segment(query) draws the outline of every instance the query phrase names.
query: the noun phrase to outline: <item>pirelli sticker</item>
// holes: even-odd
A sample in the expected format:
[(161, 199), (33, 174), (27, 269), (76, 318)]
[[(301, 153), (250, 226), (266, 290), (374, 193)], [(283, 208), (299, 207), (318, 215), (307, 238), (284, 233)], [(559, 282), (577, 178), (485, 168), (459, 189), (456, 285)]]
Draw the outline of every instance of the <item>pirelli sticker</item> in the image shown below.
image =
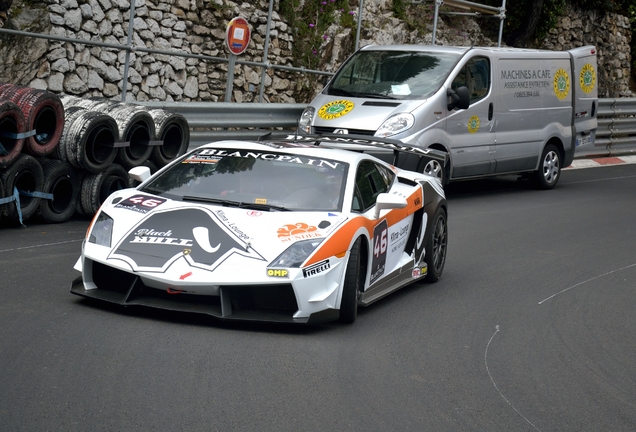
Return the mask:
[(329, 269), (330, 269), (330, 264), (329, 260), (324, 260), (326, 261), (323, 261), (307, 267), (303, 269), (303, 276), (306, 278), (323, 272)]
[(320, 108), (318, 112), (318, 116), (322, 119), (326, 120), (330, 120), (338, 118), (343, 116), (349, 113), (353, 109), (355, 105), (352, 101), (346, 100), (335, 100), (324, 105)]
[(586, 93), (590, 93), (595, 87), (596, 83), (596, 73), (594, 67), (590, 64), (585, 64), (581, 70), (579, 80), (581, 89)]
[(560, 68), (556, 72), (554, 76), (554, 90), (555, 94), (559, 100), (564, 100), (568, 95), (570, 91), (570, 78), (568, 74), (564, 69)]

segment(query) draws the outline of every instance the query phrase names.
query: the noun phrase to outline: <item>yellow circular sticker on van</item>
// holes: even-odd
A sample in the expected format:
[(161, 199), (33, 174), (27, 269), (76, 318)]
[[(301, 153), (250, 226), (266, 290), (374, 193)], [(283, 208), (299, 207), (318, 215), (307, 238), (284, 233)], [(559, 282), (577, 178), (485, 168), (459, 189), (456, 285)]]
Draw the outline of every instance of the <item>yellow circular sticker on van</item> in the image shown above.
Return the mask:
[(468, 124), (468, 130), (470, 134), (475, 133), (479, 130), (480, 124), (480, 120), (478, 116), (474, 115), (469, 119)]
[(320, 108), (318, 112), (318, 116), (322, 119), (326, 120), (330, 120), (344, 116), (348, 113), (353, 109), (355, 105), (352, 101), (346, 100), (335, 100), (324, 105)]
[(568, 73), (563, 69), (558, 69), (554, 76), (554, 88), (555, 94), (559, 100), (563, 100), (568, 96), (570, 89), (570, 79)]
[(593, 66), (589, 64), (585, 64), (581, 70), (580, 75), (580, 85), (582, 90), (586, 93), (590, 93), (594, 89), (596, 82), (596, 75), (595, 70)]

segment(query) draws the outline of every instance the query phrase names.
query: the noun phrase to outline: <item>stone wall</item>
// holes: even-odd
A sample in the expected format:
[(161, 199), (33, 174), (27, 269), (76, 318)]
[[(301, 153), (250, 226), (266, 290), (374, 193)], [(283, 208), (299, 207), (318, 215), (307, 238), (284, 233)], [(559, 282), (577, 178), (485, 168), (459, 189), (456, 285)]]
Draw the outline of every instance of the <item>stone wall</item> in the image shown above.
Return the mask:
[[(227, 24), (234, 17), (242, 15), (252, 26), (252, 42), (238, 60), (260, 62), (263, 58), (269, 0), (257, 0), (241, 3), (223, 0), (136, 0), (132, 46), (225, 58), (230, 55), (224, 41)], [(2, 35), (0, 42), (0, 80), (84, 97), (97, 96), (119, 98), (122, 92), (126, 52), (86, 45)], [(228, 65), (223, 62), (133, 51), (130, 55), (127, 101), (224, 101)], [(58, 36), (125, 45), (128, 40), (130, 0), (45, 0), (40, 7), (29, 7), (33, 2), (16, 1), (5, 27), (27, 29)], [(610, 14), (601, 16), (592, 12), (583, 12), (571, 6), (558, 25), (544, 40), (534, 42), (535, 47), (558, 50), (589, 44), (597, 45), (599, 57), (599, 96), (604, 97), (629, 96), (630, 58), (629, 40), (631, 36), (628, 18)], [(430, 44), (432, 39), (432, 11), (423, 6), (409, 7), (411, 26), (395, 18), (391, 9), (391, 0), (365, 0), (360, 44)], [(315, 76), (268, 68), (265, 78), (265, 102), (307, 102), (321, 89), (320, 80)], [(443, 17), (438, 23), (437, 44), (495, 46), (497, 42), (485, 37), (474, 20), (463, 17)], [(333, 25), (328, 31), (320, 50), (322, 70), (334, 71), (353, 50), (356, 32)], [(275, 0), (268, 60), (271, 65), (296, 66), (292, 55), (293, 36), (290, 26), (278, 16), (279, 3)], [(261, 78), (261, 68), (256, 66), (236, 65), (232, 100), (236, 102), (257, 101)]]
[(630, 89), (631, 65), (630, 43), (632, 35), (628, 17), (610, 13), (604, 14), (593, 11), (583, 11), (571, 4), (567, 4), (564, 16), (559, 20), (558, 27), (550, 31), (548, 36), (541, 40), (534, 40), (533, 45), (544, 49), (555, 50), (566, 50), (585, 45), (595, 45), (597, 50), (599, 97), (603, 98), (618, 97), (635, 97)]

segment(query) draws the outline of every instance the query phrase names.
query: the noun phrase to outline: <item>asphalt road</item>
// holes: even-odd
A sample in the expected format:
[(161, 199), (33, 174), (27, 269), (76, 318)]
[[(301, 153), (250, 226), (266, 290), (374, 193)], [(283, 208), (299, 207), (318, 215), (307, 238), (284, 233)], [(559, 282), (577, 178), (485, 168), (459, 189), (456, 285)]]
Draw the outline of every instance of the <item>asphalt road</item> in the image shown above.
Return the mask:
[(198, 430), (207, 431), (354, 431), (636, 431), (636, 245), (636, 164), (565, 171), (556, 190), (539, 192), (523, 182), (508, 178), (454, 184), (449, 187), (449, 252), (444, 275), (438, 283), (413, 285), (361, 311), (353, 326), (332, 324), (310, 327), (223, 323), (210, 318), (146, 310), (117, 308), (90, 302), (68, 293), (88, 220), (77, 220), (60, 225), (0, 226), (0, 429), (4, 431)]

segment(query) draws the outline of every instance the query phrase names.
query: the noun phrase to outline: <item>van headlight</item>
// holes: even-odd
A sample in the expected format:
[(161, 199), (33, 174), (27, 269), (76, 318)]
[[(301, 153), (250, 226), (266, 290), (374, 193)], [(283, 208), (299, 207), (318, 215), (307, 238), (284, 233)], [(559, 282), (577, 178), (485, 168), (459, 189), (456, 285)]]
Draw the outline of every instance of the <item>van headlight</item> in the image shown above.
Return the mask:
[(299, 122), (299, 131), (308, 134), (312, 134), (311, 128), (312, 122), (316, 111), (314, 107), (308, 106), (301, 115)]
[(388, 118), (378, 129), (373, 136), (382, 137), (389, 137), (403, 132), (411, 128), (415, 121), (414, 116), (410, 113), (398, 113)]

